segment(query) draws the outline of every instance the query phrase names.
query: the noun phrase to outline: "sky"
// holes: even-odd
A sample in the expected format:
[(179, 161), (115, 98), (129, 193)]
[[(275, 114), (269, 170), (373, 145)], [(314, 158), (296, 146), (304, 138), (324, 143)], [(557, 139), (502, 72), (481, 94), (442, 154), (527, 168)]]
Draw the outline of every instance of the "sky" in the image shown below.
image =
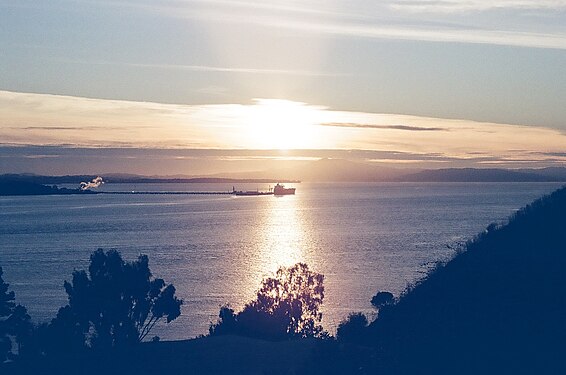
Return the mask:
[[(153, 158), (147, 173), (186, 174), (232, 170), (235, 165), (246, 170), (268, 166), (256, 160), (288, 159), (347, 158), (404, 167), (488, 166), (521, 167), (562, 166), (566, 159), (566, 0), (439, 0), (307, 0), (297, 1), (261, 0), (52, 0), (48, 1), (0, 0), (0, 173), (72, 173), (130, 172), (127, 160)], [(141, 162), (135, 172), (145, 172)]]

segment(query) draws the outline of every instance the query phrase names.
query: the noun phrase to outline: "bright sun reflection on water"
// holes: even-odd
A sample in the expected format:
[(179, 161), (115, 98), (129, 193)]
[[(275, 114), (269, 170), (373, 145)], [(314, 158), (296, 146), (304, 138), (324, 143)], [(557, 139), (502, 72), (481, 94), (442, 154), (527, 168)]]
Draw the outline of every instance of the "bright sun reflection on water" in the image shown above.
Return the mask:
[(302, 249), (304, 240), (304, 236), (301, 219), (297, 213), (297, 200), (295, 196), (285, 196), (283, 197), (275, 197), (269, 201), (271, 208), (265, 211), (270, 213), (270, 217), (262, 231), (263, 252), (260, 255), (259, 259), (264, 268), (271, 270), (276, 270), (282, 266), (288, 267), (298, 262), (305, 261)]
[(246, 294), (253, 297), (260, 286), (262, 279), (272, 276), (281, 267), (288, 267), (300, 262), (305, 262), (312, 266), (305, 251), (308, 242), (300, 207), (301, 201), (299, 196), (271, 197), (261, 197), (263, 208), (262, 212), (263, 216), (254, 231), (256, 240), (253, 255), (243, 262), (247, 263), (248, 271), (245, 283)]

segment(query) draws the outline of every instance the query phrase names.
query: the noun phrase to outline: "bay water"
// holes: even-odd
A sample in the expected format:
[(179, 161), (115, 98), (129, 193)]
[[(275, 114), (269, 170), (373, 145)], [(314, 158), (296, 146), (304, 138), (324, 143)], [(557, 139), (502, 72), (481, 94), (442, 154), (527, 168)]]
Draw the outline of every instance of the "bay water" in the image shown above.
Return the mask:
[[(148, 254), (153, 275), (175, 285), (178, 296), (184, 300), (181, 316), (170, 324), (157, 326), (154, 333), (167, 340), (188, 339), (207, 332), (210, 323), (215, 321), (221, 305), (228, 304), (237, 310), (253, 299), (262, 279), (271, 275), (280, 267), (305, 261), (310, 269), (325, 275), (325, 299), (323, 305), (323, 326), (332, 333), (349, 312), (360, 311), (372, 316), (371, 297), (378, 291), (390, 291), (397, 296), (409, 285), (424, 277), (435, 263), (449, 260), (462, 245), (492, 222), (502, 223), (516, 210), (535, 199), (560, 187), (560, 183), (300, 183), (295, 196), (169, 195), (87, 195), (0, 197), (0, 265), (4, 270), (4, 278), (15, 292), (17, 302), (26, 306), (35, 323), (49, 321), (67, 301), (63, 281), (70, 280), (73, 270), (87, 268), (90, 254), (98, 248), (119, 250), (126, 260), (134, 260), (140, 254)], [(104, 184), (102, 191), (231, 191), (229, 184)], [(236, 190), (268, 190), (268, 184), (237, 184)]]

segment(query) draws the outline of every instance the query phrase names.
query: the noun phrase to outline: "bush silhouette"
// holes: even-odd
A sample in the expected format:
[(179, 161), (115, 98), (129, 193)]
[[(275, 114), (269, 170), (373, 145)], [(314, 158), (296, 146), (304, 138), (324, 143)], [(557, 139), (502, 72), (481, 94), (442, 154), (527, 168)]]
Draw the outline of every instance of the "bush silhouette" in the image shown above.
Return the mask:
[(2, 276), (4, 272), (0, 266), (0, 364), (10, 357), (12, 350), (12, 337), (15, 338), (20, 350), (22, 345), (31, 334), (32, 326), (29, 316), (25, 307), (15, 304), (15, 293), (9, 290), (9, 284), (5, 282)]
[(392, 293), (384, 291), (385, 292), (379, 292), (374, 296), (373, 296), (371, 300), (371, 304), (377, 309), (379, 309), (384, 306), (391, 304), (394, 302), (394, 297)]
[(141, 254), (135, 262), (125, 262), (118, 251), (112, 250), (105, 252), (100, 248), (90, 256), (90, 265), (88, 271), (74, 271), (71, 283), (65, 282), (65, 289), (68, 295), (69, 304), (61, 308), (49, 328), (51, 340), (61, 343), (66, 349), (73, 348), (78, 349), (87, 347), (94, 348), (105, 348), (135, 344), (141, 341), (146, 337), (157, 322), (163, 319), (168, 323), (180, 316), (180, 308), (183, 302), (175, 296), (175, 289), (173, 285), (165, 283), (163, 279), (153, 278), (148, 265), (148, 257)]
[(340, 323), (337, 329), (337, 339), (344, 342), (357, 342), (364, 336), (365, 330), (368, 325), (368, 321), (366, 316), (363, 313), (360, 312), (356, 313), (352, 313), (344, 320)]
[(234, 310), (226, 306), (220, 308), (219, 322), (211, 326), (209, 331), (211, 335), (236, 334), (275, 340), (288, 338), (315, 337), (323, 335), (323, 329), (320, 323), (322, 319), (322, 314), (319, 310), (324, 297), (323, 275), (309, 270), (307, 265), (303, 263), (298, 263), (289, 268), (281, 267), (277, 272), (275, 277), (264, 279), (255, 300), (247, 304), (241, 312), (235, 314)]
[[(337, 339), (343, 342), (358, 343), (362, 341), (367, 333), (368, 321), (367, 317), (361, 312), (350, 313), (347, 318), (341, 321), (337, 329)], [(380, 311), (386, 307), (392, 305), (395, 301), (394, 296), (392, 293), (385, 291), (379, 291), (371, 298), (371, 303), (376, 310)]]

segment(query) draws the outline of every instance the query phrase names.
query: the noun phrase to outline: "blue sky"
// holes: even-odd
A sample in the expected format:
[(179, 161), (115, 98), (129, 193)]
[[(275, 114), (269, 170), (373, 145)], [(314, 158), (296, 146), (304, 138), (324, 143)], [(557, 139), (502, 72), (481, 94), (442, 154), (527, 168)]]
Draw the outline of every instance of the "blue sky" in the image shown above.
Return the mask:
[[(423, 0), (349, 1), (327, 0), (281, 1), (175, 0), (54, 0), (46, 1), (0, 0), (0, 90), (6, 93), (47, 94), (76, 98), (84, 106), (84, 98), (135, 103), (169, 104), (212, 109), (217, 105), (243, 105), (265, 111), (256, 99), (279, 99), (332, 112), (351, 112), (364, 125), (378, 114), (412, 115), (426, 118), (413, 121), (415, 126), (433, 117), (440, 126), (450, 126), (442, 119), (455, 119), (487, 124), (520, 125), (516, 131), (521, 133), (528, 126), (566, 131), (566, 1), (495, 0), (443, 1)], [(4, 108), (0, 110), (0, 127), (5, 143), (44, 145), (60, 144), (97, 147), (105, 139), (120, 135), (116, 132), (84, 144), (85, 134), (66, 133), (48, 139), (29, 128), (50, 125), (57, 134), (61, 127), (46, 120), (44, 107), (54, 103), (49, 96), (43, 96), (45, 103), (18, 114), (21, 103), (3, 101)], [(99, 123), (100, 113), (87, 110), (89, 118), (78, 119), (75, 108), (59, 111), (60, 122), (78, 129), (85, 123)], [(557, 146), (540, 138), (528, 152), (558, 152)], [(116, 128), (140, 123), (122, 116), (108, 119), (100, 134), (111, 124)], [(383, 142), (374, 145), (334, 145), (339, 148), (383, 149)], [(249, 147), (249, 139), (236, 140), (228, 148)], [(510, 142), (509, 147), (495, 147), (493, 153), (516, 149), (516, 143)], [(442, 140), (435, 140), (428, 149), (442, 146)], [(210, 121), (196, 124), (194, 118), (185, 125), (190, 128)], [(478, 152), (472, 143), (463, 152)], [(204, 147), (215, 147), (203, 135)], [(399, 134), (397, 141), (410, 138), (408, 134)], [(414, 143), (410, 152), (420, 151)], [(191, 149), (195, 142), (184, 145)]]

